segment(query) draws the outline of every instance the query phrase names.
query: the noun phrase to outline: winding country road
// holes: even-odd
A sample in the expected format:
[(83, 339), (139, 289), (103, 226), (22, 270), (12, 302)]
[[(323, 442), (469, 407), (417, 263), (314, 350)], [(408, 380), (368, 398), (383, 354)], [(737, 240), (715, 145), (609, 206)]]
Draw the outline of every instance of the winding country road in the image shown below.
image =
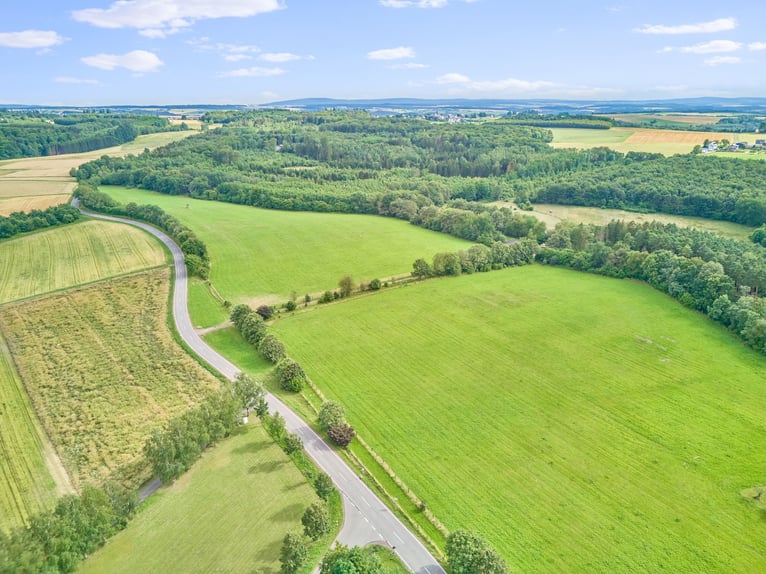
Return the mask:
[[(381, 501), (327, 443), (294, 412), (272, 394), (266, 394), (271, 412), (277, 412), (285, 418), (287, 430), (300, 436), (307, 453), (323, 471), (329, 475), (342, 495), (344, 510), (344, 524), (336, 540), (349, 546), (379, 543), (389, 545), (409, 569), (416, 574), (446, 574), (441, 566), (425, 547)], [(172, 253), (175, 270), (175, 281), (173, 297), (173, 316), (178, 333), (188, 346), (199, 356), (229, 380), (233, 380), (241, 370), (205, 343), (193, 327), (187, 306), (187, 273), (183, 254), (178, 246), (169, 236), (148, 224), (132, 220), (100, 214), (82, 210), (90, 217), (132, 225), (148, 232), (164, 243)], [(73, 200), (73, 205), (79, 206), (77, 200)]]

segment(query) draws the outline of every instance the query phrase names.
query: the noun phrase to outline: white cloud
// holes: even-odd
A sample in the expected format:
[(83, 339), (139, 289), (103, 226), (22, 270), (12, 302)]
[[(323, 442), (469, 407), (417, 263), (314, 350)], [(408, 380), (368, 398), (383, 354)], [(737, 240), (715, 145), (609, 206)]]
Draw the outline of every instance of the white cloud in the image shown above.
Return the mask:
[(56, 77), (53, 81), (57, 83), (74, 84), (81, 84), (100, 85), (100, 81), (89, 79), (81, 79), (72, 77), (64, 76)]
[(285, 73), (285, 70), (277, 67), (273, 68), (257, 67), (252, 67), (250, 68), (243, 68), (222, 73), (221, 77), (265, 77), (281, 75)]
[(471, 82), (469, 86), (471, 90), (486, 92), (503, 92), (507, 91), (520, 92), (538, 91), (547, 88), (555, 87), (557, 84), (546, 81), (530, 81), (511, 78), (493, 81)]
[(711, 66), (715, 66), (723, 64), (737, 64), (741, 62), (741, 58), (734, 56), (715, 56), (704, 61), (705, 64)]
[(761, 51), (766, 50), (766, 42), (753, 42), (749, 44), (748, 45), (748, 49), (752, 51)]
[(731, 30), (737, 27), (737, 22), (735, 18), (728, 17), (706, 22), (691, 24), (685, 24), (672, 26), (660, 25), (646, 25), (640, 28), (633, 29), (636, 32), (646, 34), (661, 34), (666, 35), (689, 34), (714, 33)]
[(236, 54), (230, 54), (224, 55), (224, 60), (231, 62), (235, 62), (250, 59), (253, 57), (246, 54), (238, 53)]
[(742, 46), (742, 43), (729, 40), (716, 40), (710, 42), (698, 44), (693, 46), (680, 47), (679, 51), (686, 53), (702, 54), (719, 53), (731, 52), (739, 50)]
[(33, 49), (36, 48), (49, 48), (53, 46), (61, 44), (68, 39), (53, 31), (29, 30), (18, 32), (12, 32), (0, 33), (0, 47), (23, 48)]
[(144, 29), (139, 31), (139, 34), (145, 37), (155, 39), (163, 39), (170, 35), (176, 34), (181, 31), (181, 27), (172, 27), (164, 29), (154, 28)]
[(119, 68), (124, 68), (131, 71), (140, 73), (157, 71), (164, 64), (155, 54), (142, 50), (135, 50), (123, 55), (105, 54), (100, 54), (82, 58), (82, 62), (89, 66), (109, 71)]
[(389, 69), (421, 69), (428, 68), (428, 65), (414, 62), (408, 62), (404, 63), (400, 63), (389, 65)]
[[(261, 60), (274, 63), (280, 63), (304, 59), (304, 57), (299, 55), (285, 52), (281, 52), (279, 53), (264, 53), (259, 55), (258, 59)], [(305, 59), (313, 59), (311, 56)]]
[[(89, 8), (72, 12), (72, 17), (77, 21), (88, 23), (97, 27), (113, 29), (126, 28), (135, 28), (145, 31), (163, 30), (167, 33), (174, 33), (180, 28), (191, 26), (195, 21), (228, 17), (244, 18), (281, 9), (283, 6), (280, 0), (118, 0), (105, 9), (99, 8)], [(162, 38), (155, 32), (149, 32), (149, 37)]]
[(436, 79), (436, 83), (441, 84), (462, 84), (470, 82), (470, 78), (462, 74), (456, 73), (448, 73), (440, 76)]
[(409, 47), (395, 47), (397, 48), (383, 49), (368, 52), (367, 57), (373, 60), (392, 60), (414, 58), (415, 54), (413, 48)]
[(446, 0), (380, 0), (380, 4), (385, 7), (394, 8), (407, 8), (411, 7), (424, 8), (440, 8), (446, 6), (449, 2)]

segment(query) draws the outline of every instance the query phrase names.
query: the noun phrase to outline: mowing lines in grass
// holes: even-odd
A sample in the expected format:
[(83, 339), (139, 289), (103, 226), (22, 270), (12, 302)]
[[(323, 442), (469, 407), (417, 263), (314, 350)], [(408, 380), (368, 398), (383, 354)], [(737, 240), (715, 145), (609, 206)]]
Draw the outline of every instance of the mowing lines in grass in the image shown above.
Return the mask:
[(766, 360), (705, 318), (643, 284), (604, 278), (560, 269), (533, 266), (449, 279), (428, 281), (280, 319), (271, 327), (326, 395), (345, 404), (349, 420), (448, 528), (466, 527), (484, 532), (516, 571), (629, 572), (643, 571), (766, 572), (766, 555), (753, 549), (763, 548), (766, 524), (758, 510), (741, 498), (740, 490), (763, 482)]
[(80, 569), (81, 574), (108, 572), (112, 574), (143, 572), (278, 572), (281, 543), (287, 531), (302, 531), (300, 519), (305, 509), (318, 498), (297, 468), (266, 434), (259, 424), (251, 423), (234, 436), (206, 452), (190, 471), (175, 483), (158, 493), (155, 500), (102, 549), (88, 559)]
[(7, 305), (0, 307), (0, 328), (5, 334), (19, 372), (45, 430), (57, 449), (74, 483), (99, 482), (119, 471), (119, 477), (134, 485), (148, 477), (148, 468), (142, 460), (141, 451), (146, 437), (167, 420), (196, 404), (205, 394), (219, 387), (219, 382), (176, 344), (166, 323), (169, 288), (169, 269), (163, 268), (45, 297)]
[(0, 303), (11, 301), (118, 275), (161, 265), (166, 261), (167, 256), (157, 241), (148, 234), (136, 228), (120, 224), (100, 221), (88, 221), (0, 242)]

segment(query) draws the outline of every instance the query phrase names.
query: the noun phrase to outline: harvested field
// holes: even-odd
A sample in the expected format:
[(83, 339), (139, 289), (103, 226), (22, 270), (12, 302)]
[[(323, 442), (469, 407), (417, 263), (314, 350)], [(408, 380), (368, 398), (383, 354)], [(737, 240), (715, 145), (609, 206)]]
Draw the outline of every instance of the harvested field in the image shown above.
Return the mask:
[(0, 325), (35, 410), (76, 486), (86, 482), (99, 482), (121, 470), (116, 477), (134, 485), (148, 477), (148, 469), (141, 461), (141, 451), (146, 437), (167, 420), (194, 405), (208, 392), (219, 387), (219, 383), (174, 341), (167, 324), (170, 270), (163, 268), (41, 298), (7, 305), (0, 307)]
[(28, 212), (32, 210), (43, 210), (49, 207), (69, 202), (70, 194), (63, 194), (61, 195), (51, 195), (11, 197), (7, 198), (0, 197), (0, 216), (7, 216), (15, 212)]

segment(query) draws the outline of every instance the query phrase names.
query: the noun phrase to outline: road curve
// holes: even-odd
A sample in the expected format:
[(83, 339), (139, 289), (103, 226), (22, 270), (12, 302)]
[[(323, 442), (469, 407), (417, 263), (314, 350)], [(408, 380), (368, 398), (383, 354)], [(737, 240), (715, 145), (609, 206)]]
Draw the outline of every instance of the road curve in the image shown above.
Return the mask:
[[(307, 453), (323, 471), (329, 475), (342, 495), (344, 511), (344, 524), (336, 540), (350, 546), (377, 543), (389, 545), (409, 569), (416, 574), (445, 574), (444, 570), (428, 550), (381, 501), (327, 443), (293, 411), (271, 393), (266, 396), (271, 412), (277, 412), (285, 418), (287, 431), (300, 435)], [(179, 335), (194, 352), (229, 380), (233, 380), (241, 370), (204, 342), (193, 327), (188, 310), (187, 299), (187, 271), (181, 249), (169, 236), (151, 225), (133, 220), (80, 210), (91, 217), (130, 225), (141, 228), (156, 237), (167, 246), (173, 257), (175, 272), (175, 282), (173, 296), (173, 317)], [(73, 205), (80, 206), (75, 198)]]

